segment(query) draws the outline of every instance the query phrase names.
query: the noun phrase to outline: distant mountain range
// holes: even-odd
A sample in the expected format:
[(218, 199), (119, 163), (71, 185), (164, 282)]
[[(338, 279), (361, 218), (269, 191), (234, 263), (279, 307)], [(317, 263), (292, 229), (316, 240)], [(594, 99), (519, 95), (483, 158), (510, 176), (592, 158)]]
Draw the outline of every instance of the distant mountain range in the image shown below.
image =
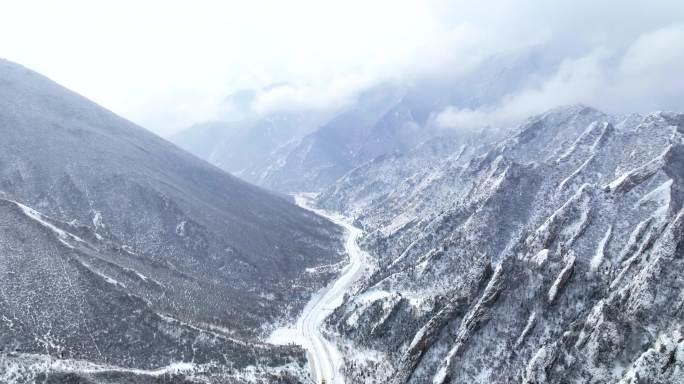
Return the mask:
[(245, 183), (30, 70), (7, 61), (0, 61), (0, 324), (0, 382), (160, 382), (193, 380), (202, 376), (216, 382), (243, 382), (246, 369), (255, 377), (300, 380), (306, 374), (303, 350), (293, 347), (276, 347), (258, 342), (271, 323), (291, 318), (302, 308), (311, 292), (325, 281), (326, 275), (309, 274), (305, 269), (339, 261), (341, 230), (327, 221), (292, 204), (288, 199)]
[[(533, 47), (521, 53), (496, 56), (485, 61), (474, 71), (467, 76), (425, 75), (406, 83), (394, 82), (381, 83), (362, 92), (354, 104), (339, 111), (324, 113), (319, 111), (283, 112), (259, 117), (253, 114), (247, 114), (248, 118), (231, 122), (214, 122), (198, 124), (170, 138), (173, 142), (204, 159), (246, 180), (271, 189), (284, 192), (320, 191), (329, 186), (348, 171), (380, 155), (405, 152), (431, 137), (454, 134), (433, 123), (434, 116), (449, 106), (472, 108), (493, 104), (515, 90), (538, 83), (543, 76), (553, 71), (560, 63), (559, 56), (544, 47)], [(237, 98), (239, 106), (247, 107), (252, 101), (255, 94), (245, 91), (230, 97), (231, 101)]]

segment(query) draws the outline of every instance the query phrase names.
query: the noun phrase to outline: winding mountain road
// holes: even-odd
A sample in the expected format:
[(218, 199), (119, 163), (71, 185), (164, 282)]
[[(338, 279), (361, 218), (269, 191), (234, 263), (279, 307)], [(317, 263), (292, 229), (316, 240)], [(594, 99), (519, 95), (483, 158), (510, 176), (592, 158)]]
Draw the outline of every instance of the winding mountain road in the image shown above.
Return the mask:
[(362, 232), (359, 228), (355, 227), (348, 221), (344, 217), (311, 207), (309, 197), (305, 195), (296, 195), (295, 200), (298, 205), (327, 218), (346, 229), (345, 248), (349, 258), (349, 262), (344, 268), (338, 278), (329, 284), (314, 295), (305, 308), (296, 325), (298, 335), (307, 351), (312, 377), (315, 383), (321, 383), (324, 378), (327, 384), (344, 384), (344, 378), (340, 372), (343, 362), (342, 356), (334, 343), (325, 338), (321, 331), (321, 327), (325, 320), (337, 306), (342, 304), (344, 295), (359, 278), (363, 275), (367, 259), (365, 254), (358, 245), (357, 241)]

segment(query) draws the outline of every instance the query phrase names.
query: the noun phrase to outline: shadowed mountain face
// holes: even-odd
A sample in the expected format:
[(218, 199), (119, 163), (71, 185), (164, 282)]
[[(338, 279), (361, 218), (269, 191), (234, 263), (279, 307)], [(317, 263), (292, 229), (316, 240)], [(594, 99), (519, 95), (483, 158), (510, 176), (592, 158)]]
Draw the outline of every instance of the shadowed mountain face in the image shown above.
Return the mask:
[(682, 383), (684, 336), (681, 319), (684, 315), (684, 223), (684, 114), (658, 112), (643, 116), (612, 116), (584, 106), (562, 107), (531, 118), (510, 132), (494, 135), (484, 132), (465, 137), (429, 141), (407, 153), (381, 157), (351, 171), (318, 197), (320, 207), (351, 213), (365, 230), (362, 246), (374, 257), (378, 269), (334, 312), (328, 323), (330, 331), (339, 334), (350, 350), (366, 352), (349, 354), (346, 372), (351, 379), (395, 383), (605, 383)]
[(275, 153), (270, 158), (271, 166), (263, 171), (256, 182), (274, 189), (284, 191), (317, 191), (333, 182), (351, 168), (382, 154), (406, 150), (420, 141), (423, 133), (411, 115), (411, 111), (401, 104), (407, 89), (389, 84), (376, 87), (362, 94), (355, 107), (341, 113), (313, 132)]
[(238, 180), (169, 143), (31, 71), (10, 62), (0, 62), (0, 289), (0, 348), (9, 360), (30, 355), (79, 360), (101, 365), (150, 369), (179, 361), (235, 367), (253, 365), (262, 354), (280, 365), (301, 358), (299, 350), (266, 346), (256, 348), (228, 338), (252, 340), (266, 324), (299, 308), (317, 282), (304, 269), (338, 260), (339, 227), (291, 204), (288, 200)]

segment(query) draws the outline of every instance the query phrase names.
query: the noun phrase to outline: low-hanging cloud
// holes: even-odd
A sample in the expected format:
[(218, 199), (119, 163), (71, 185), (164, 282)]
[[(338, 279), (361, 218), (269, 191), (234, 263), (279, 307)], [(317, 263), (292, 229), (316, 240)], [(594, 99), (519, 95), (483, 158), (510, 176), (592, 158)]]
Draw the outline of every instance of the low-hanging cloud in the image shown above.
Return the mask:
[[(104, 4), (81, 0), (53, 2), (27, 0), (3, 7), (0, 17), (0, 35), (13, 37), (0, 40), (0, 56), (23, 64), (42, 73), (158, 133), (166, 136), (195, 122), (234, 118), (239, 115), (225, 97), (244, 88), (256, 91), (250, 112), (260, 115), (281, 111), (338, 110), (353, 104), (361, 92), (384, 81), (409, 81), (420, 74), (468, 76), (490, 57), (523, 51), (532, 46), (545, 46), (564, 55), (564, 66), (540, 88), (514, 91), (499, 103), (469, 110), (457, 105), (436, 119), (447, 126), (450, 121), (506, 120), (514, 106), (520, 106), (519, 114), (537, 110), (548, 99), (561, 103), (587, 96), (582, 102), (591, 103), (597, 98), (587, 89), (604, 85), (637, 93), (634, 99), (620, 98), (620, 102), (641, 106), (659, 107), (678, 92), (668, 84), (653, 102), (641, 104), (638, 93), (650, 91), (663, 75), (679, 73), (669, 65), (682, 43), (674, 25), (684, 19), (684, 4), (679, 0), (628, 1), (618, 0), (489, 0), (363, 1), (310, 0), (233, 2), (220, 0), (151, 0), (144, 2), (125, 0)], [(600, 102), (620, 94), (599, 89)], [(563, 87), (565, 95), (553, 95), (553, 87)], [(664, 65), (658, 72), (646, 70)]]
[(372, 85), (376, 80), (372, 77), (356, 73), (334, 79), (330, 84), (318, 85), (306, 85), (284, 84), (266, 88), (258, 91), (253, 102), (250, 106), (253, 111), (259, 114), (265, 115), (278, 112), (288, 111), (332, 110), (346, 107), (354, 103), (360, 92)]
[(588, 104), (612, 113), (644, 112), (656, 109), (680, 109), (684, 100), (684, 30), (684, 24), (677, 24), (645, 33), (638, 37), (625, 49), (618, 51), (605, 47), (596, 48), (584, 56), (564, 60), (554, 74), (543, 81), (540, 86), (526, 88), (512, 92), (493, 105), (487, 105), (472, 109), (451, 106), (436, 114), (433, 121), (441, 127), (466, 130), (477, 129), (488, 126), (508, 125), (557, 106), (577, 103)]

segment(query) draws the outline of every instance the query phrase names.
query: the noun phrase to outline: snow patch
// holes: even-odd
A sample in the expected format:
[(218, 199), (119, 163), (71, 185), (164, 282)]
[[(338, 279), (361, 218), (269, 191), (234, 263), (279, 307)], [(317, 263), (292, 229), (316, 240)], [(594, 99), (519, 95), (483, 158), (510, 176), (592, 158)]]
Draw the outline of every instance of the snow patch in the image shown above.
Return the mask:
[(389, 291), (377, 290), (369, 290), (358, 296), (355, 299), (356, 302), (364, 303), (365, 304), (372, 303), (378, 300), (383, 299), (393, 294)]
[(595, 254), (590, 261), (590, 272), (596, 272), (599, 268), (603, 261), (605, 257), (605, 248), (612, 235), (612, 225), (607, 229), (606, 233), (599, 243), (597, 250)]
[(127, 287), (122, 283), (111, 277), (103, 273), (98, 271), (90, 265), (84, 262), (80, 261), (79, 261), (81, 265), (82, 265), (90, 271), (103, 279), (108, 283), (115, 286), (119, 286), (123, 288)]
[(288, 345), (292, 344), (303, 345), (305, 344), (304, 340), (296, 327), (292, 326), (287, 326), (274, 329), (265, 341), (268, 343), (278, 345)]
[(566, 264), (559, 274), (554, 282), (550, 288), (548, 292), (548, 302), (551, 303), (556, 299), (559, 291), (565, 284), (569, 278), (572, 272), (575, 262), (575, 258), (574, 254), (570, 253), (567, 258)]
[(103, 223), (102, 216), (101, 212), (96, 210), (90, 210), (93, 214), (92, 223), (96, 231), (101, 228), (105, 227)]
[(188, 223), (184, 220), (183, 220), (176, 226), (175, 231), (177, 235), (181, 236), (185, 236), (186, 234), (186, 223)]
[(410, 223), (414, 220), (414, 216), (409, 214), (407, 212), (403, 212), (392, 219), (390, 223), (384, 227), (379, 230), (386, 237), (387, 237), (398, 231)]
[(656, 188), (645, 195), (635, 204), (635, 208), (645, 205), (650, 202), (656, 203), (659, 206), (669, 205), (671, 198), (671, 189), (673, 184), (673, 180), (669, 179)]
[(532, 259), (533, 263), (534, 261), (540, 268), (548, 259), (549, 251), (550, 250), (545, 248), (545, 249), (540, 250)]
[(588, 166), (594, 158), (594, 155), (592, 155), (584, 162), (571, 174), (560, 183), (557, 190), (561, 191), (578, 175)]
[(5, 200), (14, 204), (19, 207), (26, 216), (34, 220), (50, 230), (57, 235), (59, 241), (68, 247), (73, 249), (75, 247), (66, 240), (73, 240), (84, 243), (86, 242), (77, 236), (63, 230), (57, 227), (48, 221), (47, 217), (35, 210), (27, 206), (12, 200)]
[(626, 193), (639, 184), (655, 174), (660, 169), (664, 166), (668, 159), (672, 150), (672, 145), (670, 145), (662, 154), (645, 164), (622, 175), (603, 188), (611, 192), (617, 192)]
[(532, 312), (528, 318), (527, 322), (523, 330), (519, 336), (516, 342), (516, 346), (520, 346), (523, 342), (534, 326), (535, 324), (536, 316), (537, 316), (536, 312)]

